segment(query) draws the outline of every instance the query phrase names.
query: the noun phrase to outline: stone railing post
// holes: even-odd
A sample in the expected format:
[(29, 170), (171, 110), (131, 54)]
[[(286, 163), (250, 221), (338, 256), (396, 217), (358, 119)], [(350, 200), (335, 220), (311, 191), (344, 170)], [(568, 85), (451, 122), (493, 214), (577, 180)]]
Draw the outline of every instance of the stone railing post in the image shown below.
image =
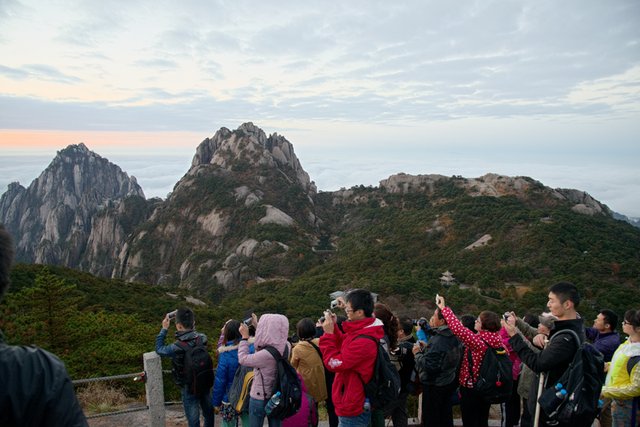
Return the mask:
[(144, 369), (146, 376), (146, 399), (149, 412), (150, 427), (165, 427), (165, 410), (164, 399), (163, 378), (161, 358), (154, 350), (153, 352), (148, 352), (143, 354)]

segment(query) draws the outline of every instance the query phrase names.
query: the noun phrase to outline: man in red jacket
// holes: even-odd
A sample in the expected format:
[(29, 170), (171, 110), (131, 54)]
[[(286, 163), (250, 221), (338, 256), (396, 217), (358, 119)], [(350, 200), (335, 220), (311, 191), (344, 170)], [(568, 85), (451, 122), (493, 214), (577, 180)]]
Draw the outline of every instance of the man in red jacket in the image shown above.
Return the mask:
[(335, 315), (325, 315), (325, 320), (323, 324), (324, 333), (320, 339), (320, 346), (325, 366), (331, 371), (336, 373), (332, 389), (332, 396), (336, 413), (339, 418), (339, 427), (365, 427), (369, 425), (371, 413), (369, 408), (365, 409), (365, 401), (364, 384), (371, 380), (377, 353), (377, 345), (375, 341), (364, 337), (358, 338), (359, 335), (368, 335), (379, 341), (384, 336), (383, 323), (372, 315), (374, 307), (374, 298), (369, 291), (362, 289), (357, 289), (349, 292), (345, 298), (345, 310), (348, 320), (342, 323), (343, 331), (335, 327)]

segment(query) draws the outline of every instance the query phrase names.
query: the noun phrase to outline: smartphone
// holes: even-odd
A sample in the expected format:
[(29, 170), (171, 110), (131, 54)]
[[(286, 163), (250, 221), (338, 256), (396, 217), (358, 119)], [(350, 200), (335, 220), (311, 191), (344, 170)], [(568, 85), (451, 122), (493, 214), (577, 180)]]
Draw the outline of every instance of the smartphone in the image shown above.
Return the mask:
[(177, 314), (177, 310), (174, 310), (174, 311), (167, 313), (167, 317), (170, 319), (174, 319), (175, 318)]
[(438, 295), (440, 294), (436, 294), (435, 300), (436, 304), (438, 304), (440, 296)]
[(244, 318), (243, 322), (246, 326), (250, 326), (252, 322), (252, 317), (249, 317), (245, 319)]

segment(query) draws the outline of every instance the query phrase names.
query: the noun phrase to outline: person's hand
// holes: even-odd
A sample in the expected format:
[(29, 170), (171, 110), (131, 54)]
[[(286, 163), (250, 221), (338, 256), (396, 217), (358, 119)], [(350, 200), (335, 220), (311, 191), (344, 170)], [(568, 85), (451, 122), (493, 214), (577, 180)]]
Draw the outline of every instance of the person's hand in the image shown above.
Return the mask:
[(546, 335), (542, 334), (537, 334), (533, 339), (533, 344), (536, 346), (540, 348), (544, 348), (546, 345), (548, 339)]
[(604, 372), (607, 373), (609, 371), (611, 362), (606, 362), (604, 365)]
[(241, 322), (239, 329), (239, 331), (243, 339), (248, 339), (249, 337), (249, 330), (246, 324), (242, 323)]
[(325, 319), (322, 325), (324, 332), (329, 334), (333, 334), (336, 320), (336, 316), (335, 314), (328, 311), (326, 312), (325, 313)]
[(413, 346), (412, 349), (412, 353), (415, 355), (421, 351), (421, 347), (417, 341)]
[(170, 319), (167, 314), (163, 319), (162, 324), (162, 328), (168, 330), (170, 325)]
[(517, 334), (517, 329), (515, 325), (515, 316), (511, 315), (505, 321), (504, 317), (501, 321), (502, 326), (504, 327), (507, 333), (510, 337), (512, 337)]
[(346, 304), (344, 298), (341, 296), (340, 296), (336, 298), (337, 303), (337, 307), (341, 309), (345, 309), (346, 308)]
[(444, 309), (446, 306), (444, 297), (443, 297), (438, 294), (437, 296), (436, 294), (436, 304), (440, 310)]
[(254, 313), (251, 314), (252, 321), (253, 322), (251, 322), (255, 329), (258, 325), (258, 316)]

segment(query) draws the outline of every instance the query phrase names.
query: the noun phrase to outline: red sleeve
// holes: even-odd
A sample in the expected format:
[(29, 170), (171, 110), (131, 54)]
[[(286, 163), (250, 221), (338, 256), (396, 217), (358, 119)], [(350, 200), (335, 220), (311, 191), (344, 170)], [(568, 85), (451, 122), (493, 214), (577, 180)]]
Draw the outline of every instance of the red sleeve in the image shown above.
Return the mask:
[(487, 346), (478, 335), (474, 333), (464, 326), (449, 307), (446, 307), (441, 311), (446, 321), (448, 326), (455, 335), (462, 340), (465, 345), (472, 350), (478, 351), (485, 350)]

